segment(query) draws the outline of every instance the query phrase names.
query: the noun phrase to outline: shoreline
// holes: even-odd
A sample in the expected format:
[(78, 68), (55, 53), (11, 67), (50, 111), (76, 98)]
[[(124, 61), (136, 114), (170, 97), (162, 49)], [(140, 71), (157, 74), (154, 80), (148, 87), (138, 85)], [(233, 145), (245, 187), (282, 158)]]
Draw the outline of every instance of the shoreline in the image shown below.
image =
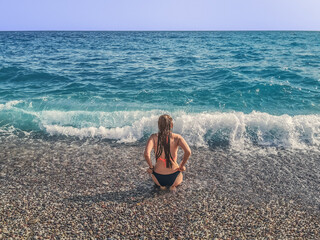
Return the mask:
[[(1, 161), (0, 184), (2, 194), (0, 208), (0, 238), (47, 238), (51, 237), (65, 239), (79, 238), (84, 239), (92, 238), (97, 239), (154, 239), (163, 238), (184, 239), (188, 238), (213, 239), (281, 238), (315, 239), (320, 237), (320, 207), (315, 190), (319, 183), (318, 175), (305, 177), (299, 182), (295, 181), (305, 176), (305, 172), (313, 173), (310, 169), (317, 170), (317, 155), (300, 153), (293, 163), (285, 151), (267, 155), (263, 158), (251, 153), (245, 156), (219, 149), (213, 150), (192, 148), (193, 153), (187, 165), (187, 170), (184, 175), (184, 181), (175, 193), (161, 191), (154, 187), (151, 179), (145, 171), (147, 166), (143, 157), (143, 146), (110, 144), (105, 142), (21, 140), (7, 139), (0, 146), (0, 157)], [(316, 161), (312, 162), (306, 161), (307, 157)]]

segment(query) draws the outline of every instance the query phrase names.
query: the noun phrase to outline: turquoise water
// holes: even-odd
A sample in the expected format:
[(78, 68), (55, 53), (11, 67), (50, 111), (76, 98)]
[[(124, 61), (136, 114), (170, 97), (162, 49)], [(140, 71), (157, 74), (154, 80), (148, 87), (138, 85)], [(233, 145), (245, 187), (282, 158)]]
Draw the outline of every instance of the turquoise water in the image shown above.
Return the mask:
[(134, 142), (143, 140), (152, 132), (157, 131), (157, 117), (163, 113), (169, 113), (175, 118), (174, 131), (180, 133), (194, 146), (203, 146), (208, 147), (253, 144), (259, 146), (282, 146), (292, 148), (303, 148), (307, 146), (320, 147), (320, 32), (0, 32), (0, 135), (18, 134), (24, 137), (34, 133), (50, 136), (55, 135), (109, 139), (121, 142)]

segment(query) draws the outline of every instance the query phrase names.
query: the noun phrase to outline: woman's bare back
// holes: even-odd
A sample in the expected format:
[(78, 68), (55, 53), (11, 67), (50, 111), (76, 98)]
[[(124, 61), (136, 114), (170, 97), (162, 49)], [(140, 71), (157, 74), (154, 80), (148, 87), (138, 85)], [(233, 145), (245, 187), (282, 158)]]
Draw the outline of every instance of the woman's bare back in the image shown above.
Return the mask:
[[(173, 159), (172, 162), (172, 168), (168, 168), (167, 169), (166, 164), (164, 161), (158, 160), (156, 158), (156, 163), (154, 167), (154, 171), (160, 174), (170, 174), (176, 172), (179, 167), (178, 163), (177, 162), (177, 156), (179, 145), (179, 140), (181, 136), (177, 134), (171, 133), (170, 140), (170, 152)], [(152, 137), (154, 142), (154, 146), (153, 149), (156, 156), (157, 151), (158, 141), (158, 134), (153, 134)], [(163, 150), (162, 153), (160, 157), (161, 159), (165, 159), (165, 153)]]

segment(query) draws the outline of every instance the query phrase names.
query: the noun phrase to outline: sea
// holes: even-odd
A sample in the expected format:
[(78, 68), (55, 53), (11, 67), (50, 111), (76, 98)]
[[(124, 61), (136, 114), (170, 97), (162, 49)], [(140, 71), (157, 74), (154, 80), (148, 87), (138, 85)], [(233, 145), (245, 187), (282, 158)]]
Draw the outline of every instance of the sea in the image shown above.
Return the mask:
[[(8, 186), (17, 189), (24, 181), (33, 184), (33, 179), (47, 179), (49, 186), (55, 183), (54, 176), (69, 177), (69, 171), (95, 193), (98, 185), (104, 192), (103, 183), (114, 184), (107, 176), (112, 176), (127, 187), (137, 196), (152, 192), (152, 179), (145, 174), (147, 164), (143, 157), (143, 149), (150, 134), (158, 132), (157, 121), (161, 114), (170, 114), (173, 119), (173, 132), (181, 134), (194, 152), (188, 161), (183, 183), (180, 192), (189, 191), (195, 194), (200, 190), (253, 202), (266, 201), (293, 201), (320, 212), (320, 32), (294, 31), (154, 31), (120, 31), (116, 32), (104, 31), (28, 31), (23, 32), (0, 32), (0, 182), (4, 190)], [(66, 172), (58, 170), (68, 165)], [(179, 151), (178, 156), (181, 161), (183, 152)]]
[(173, 131), (182, 135), (190, 146), (208, 148), (233, 148), (242, 149), (250, 147), (266, 148), (309, 149), (318, 150), (320, 146), (320, 32), (282, 31), (171, 31), (121, 31), (117, 32), (103, 31), (27, 31), (25, 32), (0, 32), (0, 133), (2, 137), (17, 136), (21, 138), (41, 138), (45, 139), (56, 136), (83, 139), (108, 140), (118, 144), (135, 143), (143, 143), (151, 133), (157, 132), (157, 119), (162, 114), (170, 114), (174, 120)]

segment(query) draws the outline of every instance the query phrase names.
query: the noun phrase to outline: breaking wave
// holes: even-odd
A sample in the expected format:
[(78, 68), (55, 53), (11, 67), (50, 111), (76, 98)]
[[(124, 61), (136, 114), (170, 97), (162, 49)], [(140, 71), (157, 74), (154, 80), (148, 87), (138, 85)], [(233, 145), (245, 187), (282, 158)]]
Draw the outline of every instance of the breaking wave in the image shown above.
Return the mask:
[[(297, 116), (283, 115), (279, 116), (261, 112), (253, 111), (248, 114), (241, 112), (204, 112), (196, 113), (180, 111), (170, 112), (174, 119), (174, 132), (180, 134), (189, 142), (191, 146), (200, 147), (243, 147), (250, 145), (265, 147), (303, 148), (308, 147), (314, 147), (318, 148), (320, 145), (320, 115), (315, 114), (309, 115), (295, 115)], [(58, 135), (85, 138), (97, 138), (114, 140), (120, 143), (136, 142), (145, 140), (152, 133), (157, 132), (157, 120), (160, 114), (169, 113), (161, 110), (143, 111), (120, 111), (106, 112), (98, 111), (94, 112), (86, 111), (62, 111), (54, 110), (32, 111), (32, 107), (24, 108), (18, 107), (26, 105), (21, 101), (12, 101), (4, 104), (0, 104), (0, 134), (8, 133), (9, 129), (12, 134), (14, 129), (28, 133), (33, 132), (40, 132), (49, 136)]]

